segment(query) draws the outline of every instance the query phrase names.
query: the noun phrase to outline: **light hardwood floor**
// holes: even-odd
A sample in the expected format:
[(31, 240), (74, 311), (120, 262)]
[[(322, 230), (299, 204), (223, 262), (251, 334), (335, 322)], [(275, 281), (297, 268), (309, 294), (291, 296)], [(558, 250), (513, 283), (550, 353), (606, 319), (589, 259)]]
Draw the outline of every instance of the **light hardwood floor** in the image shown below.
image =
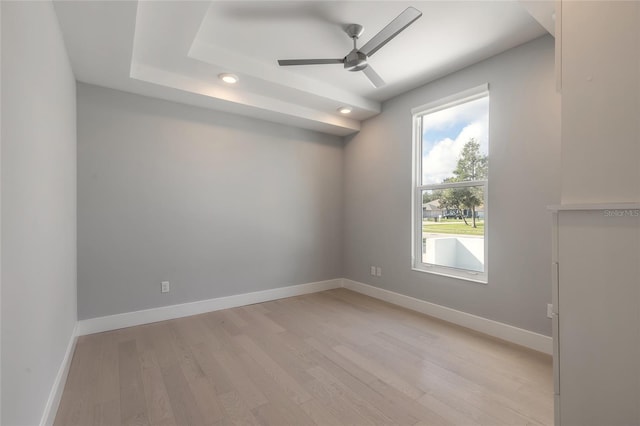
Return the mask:
[(553, 423), (552, 358), (514, 345), (343, 289), (329, 291), (81, 337), (78, 342), (55, 425), (224, 425), (228, 424), (303, 425), (516, 425)]

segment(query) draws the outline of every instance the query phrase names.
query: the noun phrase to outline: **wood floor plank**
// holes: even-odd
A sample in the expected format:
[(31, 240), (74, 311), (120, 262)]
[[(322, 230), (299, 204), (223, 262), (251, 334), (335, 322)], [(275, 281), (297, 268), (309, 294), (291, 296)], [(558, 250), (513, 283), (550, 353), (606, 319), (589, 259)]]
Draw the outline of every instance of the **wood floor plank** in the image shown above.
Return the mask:
[(209, 343), (202, 343), (192, 347), (193, 353), (201, 368), (213, 385), (217, 395), (220, 395), (228, 393), (234, 390), (229, 374), (215, 359), (215, 352), (220, 350), (216, 347), (214, 347)]
[[(278, 335), (262, 335), (252, 336), (252, 338), (266, 353), (270, 354), (276, 363), (281, 367), (287, 371), (298, 384), (302, 385), (313, 378), (306, 371), (317, 364), (314, 356), (309, 356), (309, 352), (305, 350), (299, 345), (293, 345), (289, 339), (281, 333)], [(297, 346), (297, 350), (292, 347)]]
[[(190, 341), (196, 344), (202, 343), (203, 340), (196, 341), (188, 338), (185, 334), (181, 333), (180, 329), (172, 329), (170, 336), (171, 347), (186, 378), (188, 380), (205, 377), (205, 374), (200, 365), (196, 360), (189, 344)], [(184, 325), (180, 328), (186, 328)]]
[(119, 357), (118, 343), (114, 336), (110, 334), (101, 335), (102, 343), (102, 358), (98, 366), (99, 376), (96, 392), (96, 398), (101, 407), (100, 409), (103, 414), (101, 421), (105, 424), (112, 424), (121, 417), (120, 408)]
[(227, 351), (214, 351), (211, 355), (226, 372), (229, 378), (231, 385), (250, 410), (268, 402), (266, 397), (255, 384), (249, 376), (242, 364), (238, 362), (237, 356)]
[(119, 370), (121, 421), (122, 425), (150, 425), (149, 421), (146, 402), (144, 398), (144, 389), (140, 361), (138, 356), (136, 344), (135, 340), (130, 340), (119, 344)]
[[(424, 371), (425, 365), (437, 372), (444, 378), (459, 385), (463, 384), (467, 388), (473, 388), (494, 399), (496, 403), (511, 407), (516, 413), (521, 414), (534, 420), (544, 422), (543, 418), (536, 419), (536, 412), (544, 412), (552, 409), (552, 403), (542, 393), (533, 391), (533, 387), (523, 386), (518, 379), (518, 375), (508, 375), (498, 367), (489, 369), (487, 363), (470, 363), (463, 359), (448, 357), (431, 349), (427, 351), (403, 351), (403, 346), (396, 343), (384, 346), (374, 345), (366, 350), (369, 355), (379, 360), (387, 366), (396, 364), (399, 358), (403, 360), (405, 374), (413, 378), (419, 372)], [(425, 359), (420, 353), (428, 355)]]
[(326, 403), (317, 399), (312, 399), (300, 405), (300, 406), (315, 424), (325, 426), (341, 426), (345, 424), (345, 421), (338, 416), (331, 413), (327, 408)]
[(309, 370), (314, 378), (333, 394), (340, 395), (344, 403), (348, 403), (352, 411), (356, 412), (373, 424), (393, 424), (394, 422), (390, 417), (352, 390), (341, 381), (331, 374), (325, 369), (321, 367), (315, 367)]
[(374, 425), (375, 423), (353, 405), (351, 401), (345, 398), (343, 394), (336, 387), (327, 385), (318, 380), (313, 380), (305, 385), (314, 398), (309, 401), (315, 401), (327, 411), (330, 416), (341, 420), (342, 424), (357, 425)]
[(258, 308), (261, 305), (251, 305), (241, 308), (244, 311), (248, 318), (248, 322), (254, 325), (250, 330), (259, 330), (267, 334), (284, 332), (286, 328), (284, 328), (273, 321), (268, 317), (268, 311), (266, 312)]
[(242, 334), (245, 329), (249, 327), (249, 322), (245, 321), (236, 311), (232, 310), (223, 310), (218, 312), (219, 316), (221, 317), (220, 324), (228, 334), (232, 336)]
[(246, 405), (242, 399), (235, 391), (232, 391), (219, 396), (223, 407), (226, 413), (226, 418), (228, 418), (231, 424), (240, 426), (253, 425), (259, 425), (258, 421), (251, 411)]
[(321, 365), (325, 370), (339, 380), (342, 385), (347, 388), (350, 392), (363, 398), (390, 418), (393, 424), (412, 424), (423, 418), (428, 418), (430, 414), (419, 404), (415, 401), (409, 399), (403, 394), (391, 386), (376, 379), (368, 383), (364, 383), (335, 363), (328, 360)]
[(179, 363), (178, 359), (173, 348), (173, 338), (169, 320), (165, 322), (159, 323), (157, 327), (150, 328), (147, 332), (152, 340), (151, 346), (158, 364), (162, 370), (164, 370)]
[(120, 415), (120, 402), (119, 398), (99, 403), (94, 407), (94, 415), (93, 426), (106, 426), (117, 425), (121, 424)]
[(189, 380), (189, 387), (195, 400), (196, 405), (206, 424), (214, 423), (219, 421), (225, 417), (225, 415), (216, 394), (215, 387), (207, 377), (200, 377)]
[(95, 378), (99, 370), (98, 367), (100, 356), (99, 346), (95, 336), (83, 336), (77, 341), (75, 354), (72, 359), (71, 367), (63, 395), (65, 392), (68, 396), (69, 403), (59, 408), (59, 414), (56, 419), (55, 424), (75, 426), (81, 426), (91, 422), (95, 415), (97, 394), (95, 392), (89, 393), (83, 390), (97, 385)]
[(260, 389), (267, 399), (267, 403), (254, 408), (252, 411), (256, 417), (261, 423), (277, 425), (282, 424), (302, 425), (309, 424), (313, 424), (312, 419), (306, 415), (306, 412), (299, 407), (299, 401), (291, 395), (287, 388), (273, 378), (261, 365), (257, 364), (251, 356), (247, 353), (240, 353), (239, 360), (251, 378)]
[(202, 426), (207, 424), (206, 420), (203, 416), (189, 385), (189, 384), (184, 376), (183, 371), (178, 364), (173, 364), (163, 369), (163, 377), (171, 405), (175, 420), (178, 425), (185, 425)]
[(142, 381), (144, 389), (145, 400), (149, 414), (149, 420), (151, 425), (176, 425), (175, 420), (161, 371), (153, 352), (145, 351), (140, 356), (142, 372)]
[(553, 423), (553, 393), (550, 357), (402, 308), (343, 289), (328, 291), (92, 335), (79, 338), (54, 426), (111, 426), (128, 424), (161, 426), (284, 425), (549, 425)]
[(260, 365), (269, 376), (288, 393), (289, 396), (298, 403), (302, 403), (312, 398), (306, 391), (285, 369), (281, 367), (261, 348), (251, 339), (244, 335), (234, 336), (234, 341), (238, 343), (256, 363)]
[(376, 376), (348, 358), (340, 354), (326, 344), (317, 340), (314, 338), (305, 339), (308, 344), (316, 349), (318, 353), (330, 360), (341, 367), (359, 380), (365, 383), (370, 383), (379, 379)]
[(382, 381), (390, 385), (414, 400), (420, 398), (424, 393), (413, 384), (403, 379), (394, 371), (384, 368), (378, 363), (364, 356), (345, 346), (337, 346), (334, 350), (352, 361), (368, 371)]
[(198, 345), (209, 341), (205, 325), (202, 316), (193, 317), (193, 328), (191, 328), (189, 322), (184, 319), (176, 323), (176, 327), (171, 329), (171, 344), (182, 372), (199, 413), (205, 423), (211, 423), (222, 419), (224, 415), (216, 396), (216, 387), (206, 375), (202, 367), (195, 357), (193, 345)]

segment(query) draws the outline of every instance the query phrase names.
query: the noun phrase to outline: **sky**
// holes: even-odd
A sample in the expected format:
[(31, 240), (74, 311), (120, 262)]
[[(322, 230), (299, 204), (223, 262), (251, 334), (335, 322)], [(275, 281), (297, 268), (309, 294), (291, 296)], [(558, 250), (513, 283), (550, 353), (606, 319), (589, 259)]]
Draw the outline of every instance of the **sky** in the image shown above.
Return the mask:
[(465, 143), (474, 137), (480, 144), (480, 153), (488, 156), (488, 128), (489, 96), (479, 99), (439, 111), (423, 116), (422, 130), (423, 128), (422, 149), (423, 161), (422, 165), (423, 177), (423, 184), (430, 184), (441, 183), (445, 178), (453, 176), (453, 171), (456, 167), (459, 156)]

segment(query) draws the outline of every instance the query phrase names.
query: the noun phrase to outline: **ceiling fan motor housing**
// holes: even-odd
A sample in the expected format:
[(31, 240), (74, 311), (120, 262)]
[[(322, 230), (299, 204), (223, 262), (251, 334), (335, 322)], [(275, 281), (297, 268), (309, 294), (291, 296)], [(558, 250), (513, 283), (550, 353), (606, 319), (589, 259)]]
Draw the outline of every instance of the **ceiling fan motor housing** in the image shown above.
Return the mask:
[(349, 24), (344, 29), (350, 38), (359, 38), (362, 34), (364, 30), (363, 26), (358, 24)]
[(344, 59), (344, 68), (350, 71), (360, 71), (367, 67), (367, 56), (359, 50), (353, 49)]

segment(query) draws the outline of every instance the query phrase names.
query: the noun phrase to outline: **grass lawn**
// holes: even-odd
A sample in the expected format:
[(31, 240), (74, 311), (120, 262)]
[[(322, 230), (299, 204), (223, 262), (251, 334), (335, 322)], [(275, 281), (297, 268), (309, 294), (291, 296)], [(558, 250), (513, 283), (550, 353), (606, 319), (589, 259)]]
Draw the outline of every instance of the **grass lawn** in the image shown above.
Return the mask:
[(480, 220), (476, 221), (477, 228), (472, 228), (472, 222), (469, 218), (468, 221), (469, 225), (465, 225), (464, 221), (429, 222), (423, 220), (423, 232), (432, 233), (467, 235), (484, 236), (484, 222)]

